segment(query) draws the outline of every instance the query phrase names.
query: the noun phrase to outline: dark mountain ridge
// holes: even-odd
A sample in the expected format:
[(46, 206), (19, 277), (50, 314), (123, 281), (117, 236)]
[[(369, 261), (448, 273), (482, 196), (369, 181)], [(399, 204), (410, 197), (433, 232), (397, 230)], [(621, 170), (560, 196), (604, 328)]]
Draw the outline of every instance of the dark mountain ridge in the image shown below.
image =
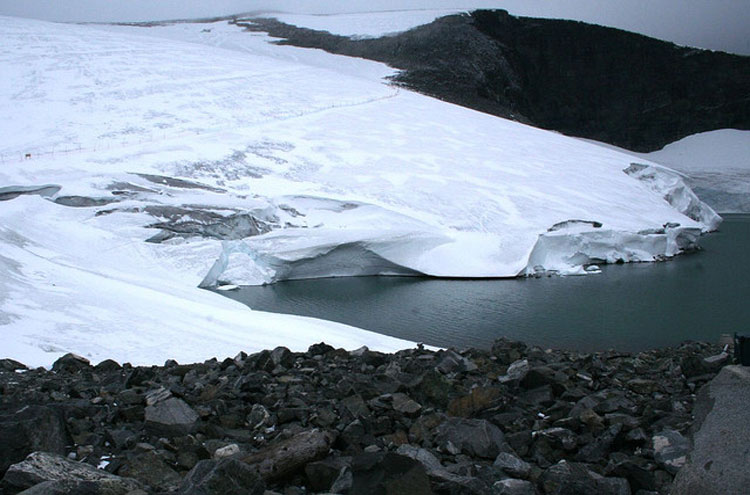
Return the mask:
[(481, 111), (570, 135), (598, 140), (637, 151), (652, 151), (688, 135), (721, 128), (750, 129), (750, 57), (679, 46), (630, 32), (573, 21), (515, 17), (502, 10), (480, 10), (465, 14), (447, 16), (400, 34), (373, 39), (355, 39), (288, 25), (274, 19), (258, 18), (234, 22), (250, 30), (266, 32), (282, 39), (277, 43), (320, 49), (333, 53), (376, 60), (402, 70), (393, 78), (396, 83), (425, 94)]

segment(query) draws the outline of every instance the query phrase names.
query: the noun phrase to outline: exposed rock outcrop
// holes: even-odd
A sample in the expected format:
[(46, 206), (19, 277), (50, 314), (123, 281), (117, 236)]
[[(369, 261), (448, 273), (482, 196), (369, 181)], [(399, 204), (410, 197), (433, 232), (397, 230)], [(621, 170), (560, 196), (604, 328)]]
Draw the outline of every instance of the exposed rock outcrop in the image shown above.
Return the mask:
[(288, 25), (266, 18), (236, 21), (249, 29), (264, 31), (283, 40), (279, 43), (323, 49), (333, 53), (378, 60), (403, 71), (393, 79), (399, 84), (435, 97), (485, 112), (571, 135), (595, 139), (638, 151), (652, 151), (688, 135), (720, 128), (750, 129), (750, 57), (684, 47), (625, 31), (572, 21), (515, 17), (502, 10), (479, 10), (468, 14), (448, 16), (400, 34), (373, 39), (355, 39)]

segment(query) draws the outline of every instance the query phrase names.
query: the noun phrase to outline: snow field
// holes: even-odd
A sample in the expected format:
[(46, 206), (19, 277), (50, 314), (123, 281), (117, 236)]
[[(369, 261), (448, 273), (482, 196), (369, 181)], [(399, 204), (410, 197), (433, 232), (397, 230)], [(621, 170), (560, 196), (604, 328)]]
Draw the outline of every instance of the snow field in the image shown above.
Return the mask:
[[(24, 195), (0, 203), (0, 265), (9, 276), (0, 281), (0, 330), (6, 338), (1, 353), (31, 365), (49, 364), (68, 350), (94, 359), (112, 358), (137, 364), (158, 363), (170, 358), (188, 362), (285, 345), (297, 351), (322, 340), (332, 345), (390, 350), (411, 346), (406, 342), (330, 322), (257, 312), (197, 287), (219, 283), (258, 284), (293, 278), (397, 273), (463, 277), (509, 277), (542, 271), (582, 273), (588, 264), (603, 260), (650, 261), (676, 254), (719, 221), (710, 210), (692, 197), (677, 174), (646, 162), (638, 174), (626, 173), (634, 158), (628, 155), (390, 87), (381, 79), (392, 71), (381, 64), (270, 44), (267, 37), (246, 33), (226, 23), (172, 25), (147, 28), (112, 26), (103, 29), (0, 17), (0, 66), (6, 76), (0, 84), (0, 110), (9, 117), (0, 122), (0, 154), (11, 156), (0, 171), (0, 187), (59, 185), (50, 196)], [(160, 244), (143, 242), (158, 232), (149, 225), (166, 220), (175, 210), (189, 221), (191, 212), (228, 215), (247, 212), (273, 227), (269, 233), (243, 239), (175, 238)], [(53, 203), (73, 195), (109, 203), (76, 208)], [(683, 198), (675, 205), (695, 218), (690, 219), (664, 198)]]

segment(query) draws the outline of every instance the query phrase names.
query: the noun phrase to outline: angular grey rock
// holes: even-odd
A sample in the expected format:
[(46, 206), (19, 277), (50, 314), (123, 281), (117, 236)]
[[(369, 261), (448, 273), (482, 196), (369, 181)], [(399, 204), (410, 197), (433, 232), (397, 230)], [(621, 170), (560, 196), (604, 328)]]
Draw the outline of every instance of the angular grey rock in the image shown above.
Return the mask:
[(60, 454), (64, 454), (66, 445), (71, 443), (67, 433), (65, 421), (59, 413), (49, 407), (41, 406), (25, 406), (10, 414), (0, 415), (0, 477), (13, 464), (24, 460), (26, 456), (35, 451), (43, 451)]
[(167, 399), (172, 396), (172, 392), (164, 387), (160, 387), (150, 391), (145, 394), (145, 400), (147, 406), (151, 406), (157, 403)]
[(428, 474), (433, 472), (440, 471), (444, 469), (439, 460), (429, 451), (425, 449), (406, 444), (397, 447), (396, 453), (407, 456), (420, 462), (425, 468)]
[(438, 426), (436, 430), (436, 443), (442, 449), (452, 454), (463, 453), (472, 456), (490, 459), (495, 459), (500, 452), (507, 452), (511, 450), (507, 443), (501, 430), (491, 423), (485, 420), (475, 419), (449, 418)]
[(94, 483), (105, 493), (111, 493), (124, 494), (142, 487), (136, 480), (120, 477), (97, 469), (91, 465), (72, 461), (59, 455), (40, 452), (33, 452), (24, 461), (10, 467), (3, 478), (2, 487), (8, 493), (13, 493), (30, 488), (38, 484), (48, 481), (86, 481)]
[(240, 449), (236, 442), (222, 447), (215, 450), (212, 457), (216, 460), (222, 459), (234, 456), (240, 453)]
[(459, 372), (468, 372), (475, 371), (477, 368), (476, 364), (469, 359), (464, 357), (452, 350), (446, 350), (436, 366), (437, 370), (444, 374)]
[(631, 493), (627, 480), (620, 478), (606, 478), (592, 471), (584, 464), (568, 462), (564, 460), (546, 469), (540, 478), (539, 484), (545, 494), (550, 495), (580, 495), (584, 494), (599, 495), (630, 495)]
[(187, 404), (181, 399), (173, 397), (145, 408), (145, 422), (147, 430), (156, 435), (169, 437), (174, 436), (182, 436), (191, 433), (195, 427), (199, 419), (198, 414)]
[(531, 482), (517, 479), (504, 479), (506, 480), (501, 480), (494, 483), (492, 489), (492, 495), (536, 495), (536, 491), (533, 484)]
[(251, 467), (244, 463), (234, 459), (222, 459), (217, 461), (213, 460), (205, 460), (198, 462), (194, 468), (185, 476), (179, 489), (179, 493), (183, 495), (222, 495), (226, 494), (241, 495), (262, 495), (265, 491), (265, 484)]
[(652, 444), (654, 451), (654, 459), (662, 468), (675, 475), (686, 462), (691, 448), (690, 441), (677, 431), (667, 429), (655, 434), (652, 438)]
[(694, 409), (695, 419), (693, 440), (694, 446), (684, 467), (678, 472), (671, 489), (672, 495), (735, 495), (746, 494), (750, 485), (750, 447), (750, 407), (750, 367), (732, 365), (724, 367), (716, 377), (699, 391)]
[(507, 370), (505, 375), (498, 377), (498, 380), (502, 383), (506, 383), (515, 381), (519, 381), (523, 379), (529, 371), (530, 367), (529, 363), (527, 359), (522, 359), (511, 363)]
[(527, 479), (531, 471), (532, 467), (530, 464), (511, 454), (506, 452), (500, 452), (492, 465), (501, 469), (509, 475), (515, 478), (522, 478)]
[(403, 413), (407, 415), (413, 415), (421, 410), (421, 405), (415, 401), (405, 394), (401, 393), (394, 393), (392, 399), (393, 397), (393, 408), (395, 411)]

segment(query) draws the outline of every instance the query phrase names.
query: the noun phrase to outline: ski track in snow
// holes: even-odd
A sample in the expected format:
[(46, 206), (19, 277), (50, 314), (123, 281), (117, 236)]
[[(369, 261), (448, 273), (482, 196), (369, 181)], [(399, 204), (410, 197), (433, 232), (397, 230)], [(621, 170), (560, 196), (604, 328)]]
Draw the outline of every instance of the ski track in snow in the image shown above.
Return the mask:
[[(332, 322), (258, 312), (202, 289), (198, 285), (264, 283), (282, 279), (391, 273), (465, 277), (508, 277), (547, 270), (580, 275), (589, 264), (604, 261), (650, 261), (677, 254), (701, 233), (718, 225), (718, 218), (685, 187), (680, 176), (648, 162), (632, 168), (632, 156), (397, 89), (383, 81), (393, 70), (379, 63), (269, 43), (270, 38), (225, 23), (177, 24), (154, 27), (67, 25), (0, 17), (0, 63), (4, 76), (0, 81), (0, 160), (0, 266), (0, 327), (5, 338), (1, 353), (31, 365), (48, 365), (68, 350), (96, 360), (112, 358), (137, 364), (159, 363), (169, 358), (190, 362), (283, 345), (297, 351), (322, 340), (334, 346), (396, 350), (413, 344)], [(158, 244), (143, 242), (159, 231), (148, 226), (160, 222), (196, 222), (248, 213), (271, 230), (263, 235), (229, 240), (178, 236)]]

